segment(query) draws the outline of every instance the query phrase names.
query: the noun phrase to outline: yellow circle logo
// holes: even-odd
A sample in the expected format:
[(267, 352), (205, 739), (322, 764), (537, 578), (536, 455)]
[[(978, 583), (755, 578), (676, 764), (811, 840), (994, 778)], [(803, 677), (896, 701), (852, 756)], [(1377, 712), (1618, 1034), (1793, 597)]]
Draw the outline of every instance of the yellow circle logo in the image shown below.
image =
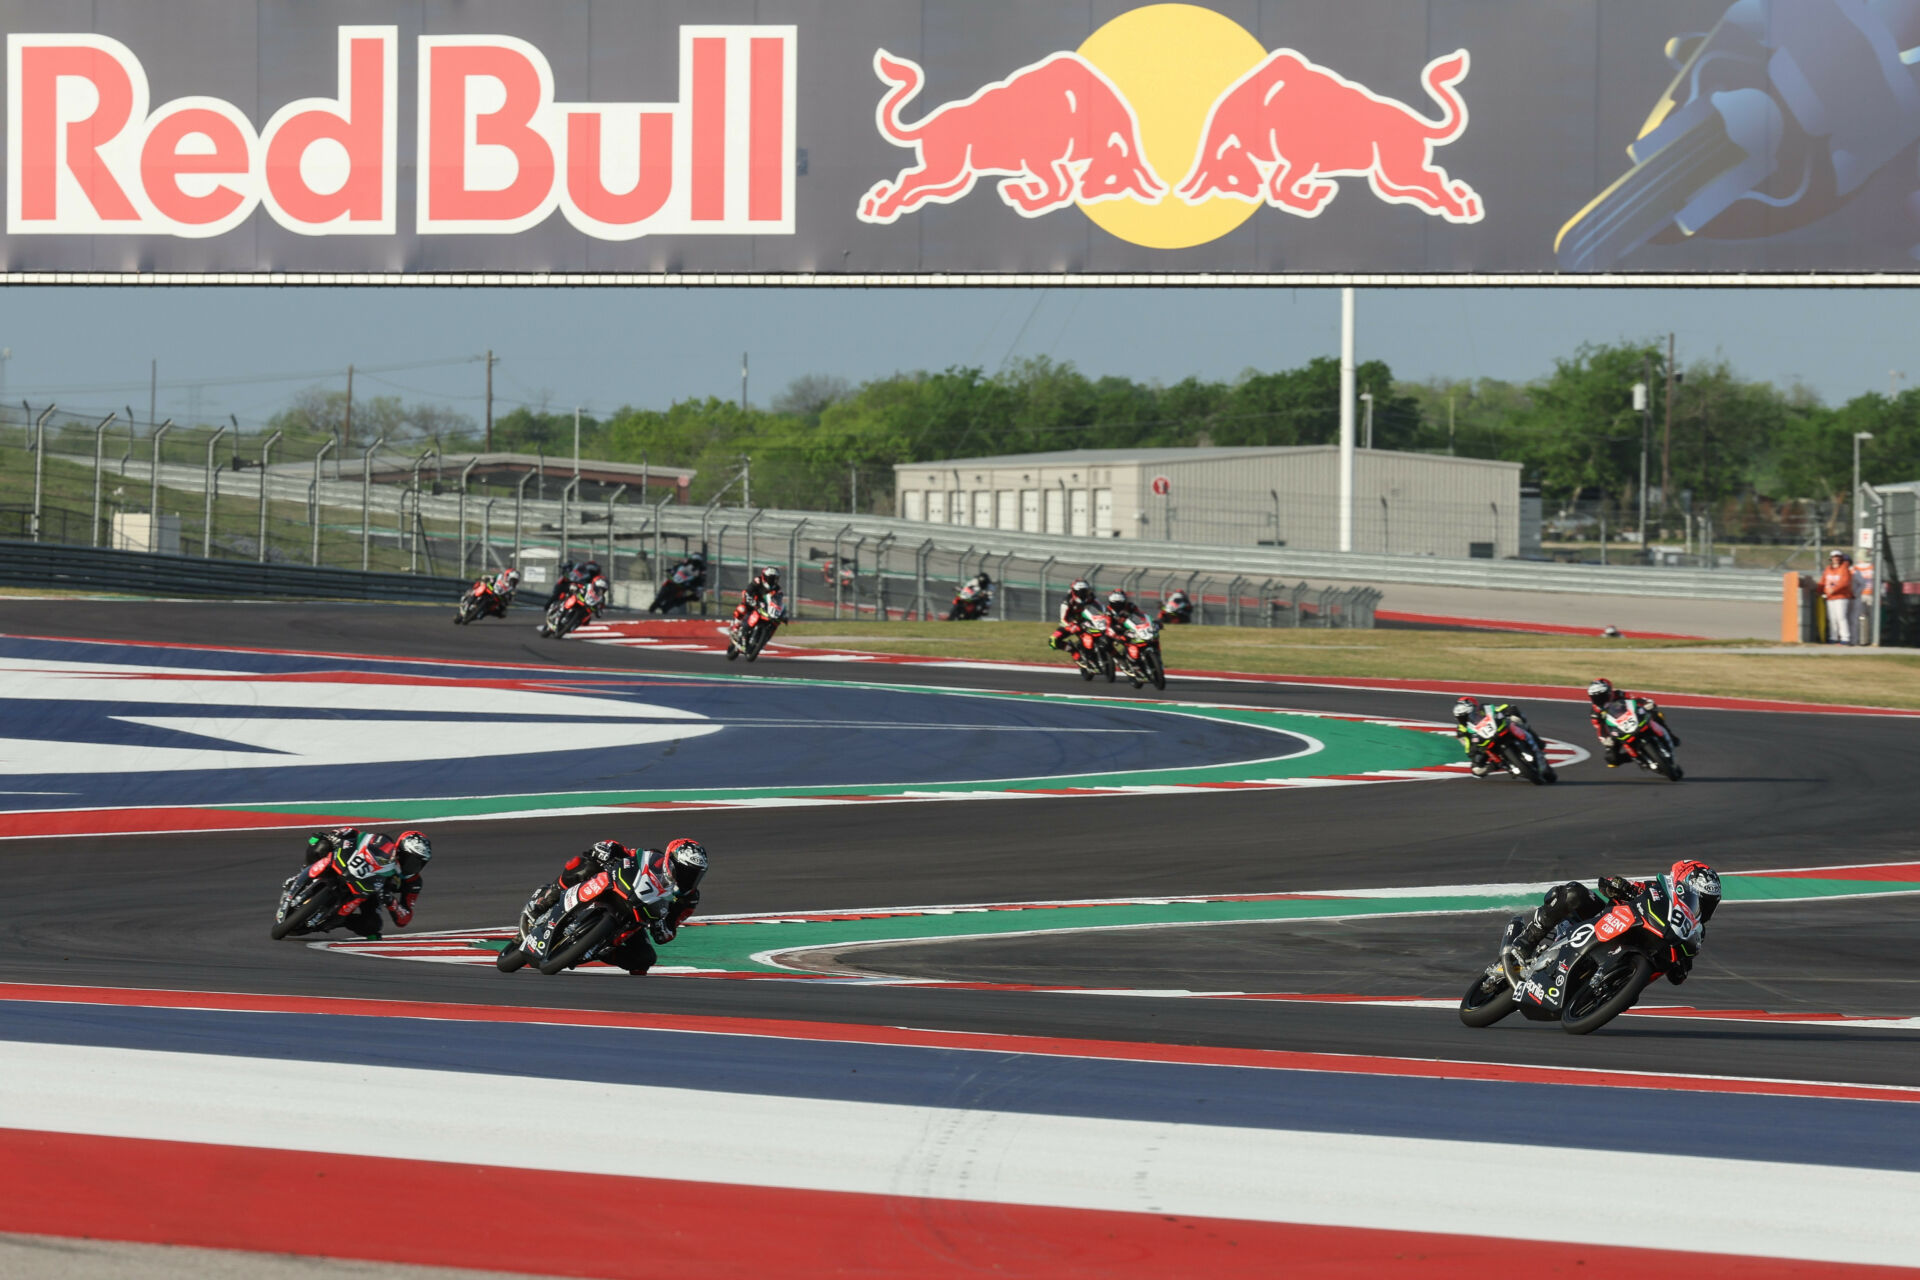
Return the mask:
[[(1179, 183), (1192, 166), (1210, 110), (1224, 91), (1268, 56), (1259, 41), (1236, 22), (1212, 10), (1189, 4), (1165, 3), (1128, 11), (1100, 27), (1076, 51), (1113, 82), (1135, 110), (1146, 160), (1169, 188)], [(1195, 205), (1171, 195), (1151, 205), (1132, 198), (1079, 203), (1080, 210), (1110, 234), (1134, 244), (1157, 249), (1178, 249), (1206, 243), (1225, 235), (1252, 216), (1258, 206), (1245, 200), (1214, 197)]]

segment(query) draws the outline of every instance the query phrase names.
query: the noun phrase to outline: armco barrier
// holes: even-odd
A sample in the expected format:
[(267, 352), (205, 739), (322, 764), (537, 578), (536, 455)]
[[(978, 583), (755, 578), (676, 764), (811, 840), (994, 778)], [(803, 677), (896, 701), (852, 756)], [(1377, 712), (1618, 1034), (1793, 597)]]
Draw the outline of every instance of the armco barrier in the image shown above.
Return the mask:
[(96, 549), (0, 539), (0, 585), (113, 591), (147, 595), (309, 598), (456, 602), (469, 584), (468, 580), (295, 565), (209, 559), (153, 553)]

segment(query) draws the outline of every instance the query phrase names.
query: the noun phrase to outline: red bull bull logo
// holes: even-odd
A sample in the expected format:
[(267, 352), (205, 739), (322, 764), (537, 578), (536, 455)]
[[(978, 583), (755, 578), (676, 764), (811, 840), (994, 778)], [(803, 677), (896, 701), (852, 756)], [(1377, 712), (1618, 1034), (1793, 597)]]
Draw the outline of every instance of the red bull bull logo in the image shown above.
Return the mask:
[(1435, 163), (1435, 150), (1461, 138), (1470, 118), (1459, 87), (1469, 74), (1470, 54), (1463, 49), (1429, 62), (1419, 80), (1440, 111), (1434, 119), (1287, 48), (1268, 51), (1243, 27), (1213, 10), (1186, 4), (1158, 4), (1121, 14), (1074, 50), (1057, 52), (907, 124), (901, 111), (924, 87), (920, 66), (883, 50), (876, 53), (873, 69), (887, 87), (875, 112), (880, 136), (915, 151), (916, 163), (870, 188), (857, 209), (862, 221), (885, 224), (929, 205), (966, 199), (982, 178), (997, 178), (1000, 199), (1026, 218), (1075, 206), (1116, 237), (1149, 247), (1182, 248), (1218, 239), (1264, 207), (1304, 218), (1318, 218), (1339, 194), (1342, 178), (1364, 178), (1376, 198), (1456, 223), (1479, 223), (1486, 213), (1479, 193)]
[(1169, 189), (1144, 158), (1138, 122), (1131, 105), (1109, 78), (1078, 53), (1057, 53), (989, 85), (962, 101), (944, 104), (910, 127), (899, 119), (902, 107), (920, 92), (924, 79), (920, 65), (880, 50), (873, 61), (877, 76), (894, 87), (881, 101), (876, 114), (880, 133), (896, 145), (914, 148), (919, 163), (892, 181), (877, 183), (862, 201), (859, 215), (863, 221), (886, 224), (927, 203), (951, 203), (967, 196), (981, 176), (1001, 176), (1000, 197), (1023, 216), (1034, 217), (1074, 204), (1133, 198), (1157, 202)]
[(1287, 48), (1276, 51), (1222, 95), (1213, 107), (1191, 168), (1177, 190), (1181, 199), (1193, 205), (1217, 196), (1265, 204), (1302, 217), (1318, 217), (1338, 192), (1337, 176), (1365, 177), (1379, 200), (1413, 205), (1455, 223), (1473, 223), (1484, 216), (1479, 198), (1467, 184), (1453, 181), (1433, 163), (1433, 148), (1455, 141), (1465, 132), (1469, 112), (1454, 86), (1466, 77), (1470, 58), (1466, 49), (1428, 63), (1421, 80), (1444, 114), (1431, 122), (1403, 103), (1379, 95)]

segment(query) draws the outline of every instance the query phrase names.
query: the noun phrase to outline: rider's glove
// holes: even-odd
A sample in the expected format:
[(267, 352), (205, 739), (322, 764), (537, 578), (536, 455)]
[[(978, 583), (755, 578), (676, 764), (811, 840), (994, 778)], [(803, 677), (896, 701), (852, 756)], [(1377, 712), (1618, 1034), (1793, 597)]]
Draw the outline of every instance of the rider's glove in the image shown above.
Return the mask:
[(1615, 876), (1601, 877), (1598, 884), (1602, 896), (1610, 901), (1623, 901), (1631, 898), (1633, 894), (1632, 884), (1623, 877)]
[(395, 925), (399, 927), (404, 927), (411, 923), (414, 913), (414, 904), (418, 897), (418, 893), (406, 893), (397, 896), (388, 902), (388, 911)]

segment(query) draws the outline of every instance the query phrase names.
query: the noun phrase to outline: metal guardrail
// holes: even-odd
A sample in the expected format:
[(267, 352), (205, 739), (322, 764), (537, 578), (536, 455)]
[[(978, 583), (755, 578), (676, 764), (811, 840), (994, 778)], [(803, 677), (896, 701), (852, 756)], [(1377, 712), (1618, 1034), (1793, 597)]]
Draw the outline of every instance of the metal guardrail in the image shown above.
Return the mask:
[(145, 595), (431, 601), (454, 604), (469, 585), (468, 580), (255, 562), (100, 549), (0, 539), (0, 585), (105, 590)]

